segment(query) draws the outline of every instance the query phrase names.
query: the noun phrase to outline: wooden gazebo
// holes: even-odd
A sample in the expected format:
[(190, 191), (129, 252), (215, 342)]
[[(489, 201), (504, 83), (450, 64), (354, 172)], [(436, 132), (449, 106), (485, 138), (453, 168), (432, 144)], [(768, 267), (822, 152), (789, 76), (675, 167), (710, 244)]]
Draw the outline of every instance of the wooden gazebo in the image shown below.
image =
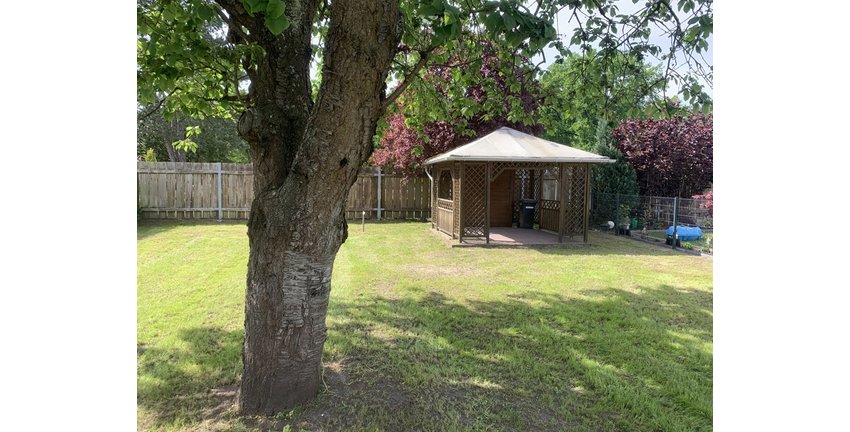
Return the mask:
[(432, 180), (432, 227), (450, 236), (459, 243), (491, 244), (491, 227), (502, 231), (519, 230), (520, 204), (524, 198), (537, 201), (534, 213), (534, 229), (557, 236), (557, 242), (577, 241), (588, 242), (588, 222), (590, 202), (590, 165), (596, 163), (610, 163), (614, 160), (595, 154), (532, 136), (507, 127), (503, 127), (487, 135), (460, 147), (429, 159), (424, 163)]

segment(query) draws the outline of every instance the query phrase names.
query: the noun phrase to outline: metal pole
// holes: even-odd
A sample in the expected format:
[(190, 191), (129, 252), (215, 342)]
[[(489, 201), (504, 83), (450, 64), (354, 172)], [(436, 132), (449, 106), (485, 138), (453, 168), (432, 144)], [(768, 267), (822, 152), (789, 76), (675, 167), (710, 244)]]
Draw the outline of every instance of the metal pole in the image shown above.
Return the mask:
[(615, 235), (619, 235), (619, 227), (620, 223), (619, 219), (620, 203), (620, 194), (618, 191), (616, 194), (615, 204), (614, 219), (615, 228), (614, 226), (615, 234)]
[(377, 220), (380, 221), (382, 212), (381, 204), (382, 188), (382, 171), (380, 167), (378, 167), (377, 178)]
[(365, 232), (365, 211), (362, 211), (361, 220), (361, 232)]
[(678, 221), (677, 222), (678, 212), (678, 208), (679, 198), (674, 196), (673, 211), (673, 230), (672, 249), (677, 249), (676, 243), (678, 239), (677, 227)]
[(221, 162), (216, 163), (217, 185), (218, 214), (218, 221), (222, 221), (223, 215), (222, 204), (222, 166)]
[(491, 184), (490, 180), (491, 172), (491, 162), (486, 162), (485, 167), (485, 189), (484, 193), (485, 209), (485, 217), (484, 228), (485, 240), (486, 244), (490, 244), (490, 192)]
[(585, 186), (584, 209), (584, 227), (583, 240), (585, 244), (589, 243), (589, 224), (591, 188), (591, 168), (590, 164), (584, 164), (585, 170)]

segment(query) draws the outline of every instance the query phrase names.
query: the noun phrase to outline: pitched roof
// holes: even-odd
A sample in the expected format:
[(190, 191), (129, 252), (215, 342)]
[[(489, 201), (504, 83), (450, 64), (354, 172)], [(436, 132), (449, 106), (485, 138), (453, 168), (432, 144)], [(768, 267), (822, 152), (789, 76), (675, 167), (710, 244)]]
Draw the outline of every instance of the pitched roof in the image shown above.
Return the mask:
[(550, 141), (506, 127), (501, 127), (495, 131), (460, 147), (433, 157), (425, 161), (426, 165), (449, 161), (495, 161), (573, 163), (610, 163), (615, 161), (606, 157)]

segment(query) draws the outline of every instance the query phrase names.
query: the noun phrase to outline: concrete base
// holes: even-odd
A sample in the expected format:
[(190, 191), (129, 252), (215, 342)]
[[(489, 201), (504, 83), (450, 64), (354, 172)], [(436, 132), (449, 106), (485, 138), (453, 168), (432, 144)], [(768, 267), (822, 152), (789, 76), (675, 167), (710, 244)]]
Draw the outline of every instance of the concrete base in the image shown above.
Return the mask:
[(565, 238), (563, 243), (559, 243), (557, 234), (552, 232), (530, 229), (499, 227), (492, 227), (490, 230), (490, 242), (488, 245), (485, 238), (465, 238), (460, 243), (441, 232), (434, 230), (440, 235), (449, 241), (451, 247), (497, 247), (501, 246), (512, 247), (539, 246), (578, 246), (587, 245), (581, 236), (575, 236), (572, 240), (568, 237)]

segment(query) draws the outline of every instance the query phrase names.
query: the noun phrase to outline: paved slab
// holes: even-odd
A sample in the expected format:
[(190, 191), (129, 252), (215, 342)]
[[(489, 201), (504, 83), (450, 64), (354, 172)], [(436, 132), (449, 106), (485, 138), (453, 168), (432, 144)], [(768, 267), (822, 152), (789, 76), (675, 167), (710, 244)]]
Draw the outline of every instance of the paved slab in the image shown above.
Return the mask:
[(450, 242), (451, 247), (484, 246), (512, 246), (516, 247), (549, 245), (551, 246), (584, 245), (582, 237), (575, 237), (571, 241), (568, 237), (564, 243), (559, 243), (557, 234), (551, 232), (532, 229), (511, 228), (503, 227), (492, 227), (490, 230), (490, 241), (489, 245), (486, 242), (484, 238), (464, 238), (462, 243), (449, 239), (448, 235), (441, 233), (439, 234)]

